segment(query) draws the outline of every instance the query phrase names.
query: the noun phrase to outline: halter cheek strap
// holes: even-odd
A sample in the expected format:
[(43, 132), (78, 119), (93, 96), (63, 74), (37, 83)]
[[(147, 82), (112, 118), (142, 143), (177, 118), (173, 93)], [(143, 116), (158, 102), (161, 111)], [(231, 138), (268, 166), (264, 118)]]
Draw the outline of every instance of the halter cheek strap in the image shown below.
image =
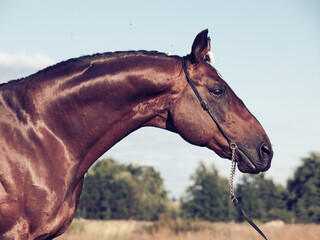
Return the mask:
[(231, 152), (231, 158), (232, 162), (230, 178), (230, 197), (233, 203), (240, 215), (240, 216), (244, 217), (247, 222), (265, 239), (267, 240), (266, 236), (263, 233), (250, 218), (244, 210), (240, 205), (240, 204), (234, 193), (233, 186), (233, 182), (236, 169), (236, 166), (235, 153), (238, 148), (237, 144), (231, 141), (224, 132), (217, 120), (214, 117), (207, 102), (202, 98), (195, 85), (192, 79), (188, 75), (185, 63), (185, 59), (183, 56), (182, 61), (182, 67), (183, 69), (188, 82), (199, 101), (202, 107), (209, 115), (214, 122), (221, 133), (227, 141), (229, 145)]
[(236, 144), (231, 142), (231, 141), (226, 135), (215, 118), (214, 118), (209, 106), (205, 100), (204, 101), (197, 89), (193, 81), (189, 76), (186, 69), (184, 57), (182, 59), (182, 66), (188, 82), (192, 89), (199, 101), (203, 109), (208, 113), (211, 118), (215, 123), (221, 133), (230, 145), (232, 144), (236, 145)]

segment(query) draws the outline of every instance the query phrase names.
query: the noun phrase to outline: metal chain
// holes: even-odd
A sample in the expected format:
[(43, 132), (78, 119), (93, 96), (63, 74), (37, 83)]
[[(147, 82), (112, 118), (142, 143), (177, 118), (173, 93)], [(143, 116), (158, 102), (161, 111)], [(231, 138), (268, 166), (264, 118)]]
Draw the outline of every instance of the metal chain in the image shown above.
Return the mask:
[(231, 164), (230, 181), (230, 197), (232, 201), (238, 201), (234, 193), (234, 187), (233, 185), (234, 179), (236, 168), (236, 163), (237, 165), (235, 158), (235, 152), (238, 147), (237, 147), (236, 143), (232, 143), (230, 144), (231, 154)]

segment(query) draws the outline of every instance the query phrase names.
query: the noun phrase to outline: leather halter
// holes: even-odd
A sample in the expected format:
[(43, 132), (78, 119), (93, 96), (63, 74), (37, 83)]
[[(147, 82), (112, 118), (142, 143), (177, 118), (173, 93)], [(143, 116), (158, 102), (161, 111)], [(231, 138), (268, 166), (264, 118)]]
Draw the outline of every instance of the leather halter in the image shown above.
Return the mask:
[(231, 141), (224, 132), (218, 122), (214, 117), (211, 111), (209, 106), (205, 100), (204, 101), (191, 78), (190, 78), (186, 68), (185, 61), (185, 57), (182, 57), (182, 67), (183, 69), (188, 82), (199, 101), (202, 107), (209, 115), (214, 122), (221, 133), (227, 141), (231, 150), (232, 155), (231, 160), (232, 160), (232, 164), (230, 180), (230, 197), (240, 216), (244, 217), (247, 222), (265, 239), (267, 240), (266, 236), (263, 233), (250, 218), (241, 206), (233, 191), (233, 179), (235, 172), (236, 169), (235, 152), (238, 148), (237, 144)]

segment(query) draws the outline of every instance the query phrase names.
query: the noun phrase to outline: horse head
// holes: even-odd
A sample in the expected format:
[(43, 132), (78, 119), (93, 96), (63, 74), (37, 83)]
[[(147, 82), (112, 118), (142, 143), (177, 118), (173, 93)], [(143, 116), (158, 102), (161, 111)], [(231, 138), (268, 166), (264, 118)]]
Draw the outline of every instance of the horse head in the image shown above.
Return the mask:
[(185, 70), (185, 74), (184, 79), (191, 78), (199, 94), (207, 104), (212, 113), (213, 118), (200, 106), (199, 101), (193, 89), (186, 81), (177, 100), (171, 112), (172, 119), (175, 130), (187, 141), (193, 144), (201, 146), (205, 146), (214, 151), (220, 156), (224, 158), (231, 158), (230, 142), (235, 143), (238, 147), (236, 151), (236, 160), (240, 171), (248, 173), (258, 173), (269, 169), (273, 155), (272, 147), (269, 139), (263, 128), (256, 118), (251, 113), (223, 79), (219, 73), (210, 63), (210, 40), (207, 29), (197, 35), (193, 43), (191, 53), (184, 58)]

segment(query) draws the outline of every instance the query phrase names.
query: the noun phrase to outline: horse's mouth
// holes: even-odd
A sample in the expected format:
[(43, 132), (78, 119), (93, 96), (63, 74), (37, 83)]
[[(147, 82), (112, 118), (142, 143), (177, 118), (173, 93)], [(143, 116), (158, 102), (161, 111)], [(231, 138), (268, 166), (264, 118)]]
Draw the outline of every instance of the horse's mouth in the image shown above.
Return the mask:
[(256, 164), (254, 160), (253, 161), (250, 157), (249, 158), (245, 152), (238, 148), (236, 151), (236, 159), (238, 167), (239, 170), (244, 173), (249, 173), (256, 174), (260, 172), (266, 171), (270, 168), (270, 164), (262, 166), (258, 166), (258, 164)]
[[(272, 150), (270, 158), (264, 160), (260, 160), (263, 158), (256, 153), (253, 152), (250, 154), (246, 152), (248, 151), (242, 150), (241, 146), (238, 145), (238, 148), (234, 151), (236, 151), (235, 155), (235, 159), (237, 163), (238, 167), (239, 170), (244, 173), (251, 173), (256, 174), (260, 172), (266, 171), (270, 168), (272, 156)], [(216, 145), (212, 144), (212, 142), (209, 142), (206, 146), (210, 149), (216, 152), (220, 157), (224, 158), (231, 159), (231, 153), (230, 146), (225, 146), (225, 148), (220, 148), (219, 151), (216, 149)], [(252, 156), (256, 156), (257, 157), (252, 157)]]

